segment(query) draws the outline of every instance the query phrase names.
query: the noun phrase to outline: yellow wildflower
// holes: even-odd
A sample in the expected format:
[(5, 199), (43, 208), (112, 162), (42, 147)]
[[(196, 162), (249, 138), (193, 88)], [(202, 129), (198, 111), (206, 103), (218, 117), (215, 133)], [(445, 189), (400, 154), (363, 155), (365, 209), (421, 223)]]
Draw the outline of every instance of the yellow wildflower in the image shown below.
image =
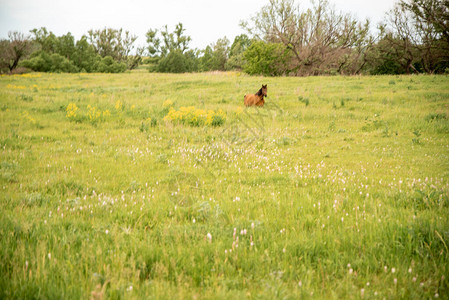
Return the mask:
[(164, 101), (163, 104), (163, 108), (169, 108), (173, 106), (173, 102), (169, 99), (168, 99)]
[(115, 109), (118, 111), (122, 109), (123, 105), (123, 103), (119, 100), (117, 100), (115, 104)]
[(221, 110), (216, 112), (212, 110), (196, 109), (193, 105), (188, 107), (181, 107), (177, 110), (171, 108), (167, 114), (162, 120), (167, 121), (177, 124), (185, 124), (193, 126), (218, 126), (223, 124), (225, 119), (225, 113)]
[(69, 103), (69, 104), (66, 109), (66, 117), (70, 119), (74, 119), (76, 117), (78, 109), (77, 105), (74, 103)]

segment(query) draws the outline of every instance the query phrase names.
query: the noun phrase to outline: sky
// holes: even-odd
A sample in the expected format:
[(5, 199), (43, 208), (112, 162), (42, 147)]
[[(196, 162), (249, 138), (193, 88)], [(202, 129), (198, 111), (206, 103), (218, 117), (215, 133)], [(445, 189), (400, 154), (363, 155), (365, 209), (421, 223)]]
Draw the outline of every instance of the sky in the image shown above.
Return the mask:
[[(91, 29), (122, 28), (139, 37), (135, 46), (142, 46), (146, 45), (145, 34), (150, 29), (159, 29), (168, 24), (169, 32), (173, 31), (177, 23), (181, 22), (186, 30), (185, 34), (191, 37), (190, 48), (197, 48), (202, 49), (226, 35), (232, 44), (234, 37), (245, 32), (239, 25), (241, 20), (248, 20), (259, 12), (264, 5), (268, 4), (269, 0), (164, 0), (123, 0), (119, 1), (108, 0), (0, 0), (0, 39), (7, 38), (9, 31), (17, 31), (28, 34), (31, 29), (45, 27), (50, 31), (59, 36), (70, 32), (77, 40)], [(352, 14), (360, 20), (367, 18), (375, 25), (383, 20), (385, 13), (393, 7), (396, 0), (329, 0), (335, 7), (337, 11), (347, 12)], [(310, 0), (298, 0), (299, 6), (305, 8), (310, 7)]]

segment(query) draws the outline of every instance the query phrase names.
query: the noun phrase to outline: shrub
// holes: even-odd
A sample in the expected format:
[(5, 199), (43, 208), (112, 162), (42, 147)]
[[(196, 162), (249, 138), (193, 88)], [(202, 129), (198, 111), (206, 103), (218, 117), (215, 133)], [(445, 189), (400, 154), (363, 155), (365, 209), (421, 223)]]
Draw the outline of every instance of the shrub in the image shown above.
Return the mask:
[(245, 72), (251, 75), (277, 76), (289, 73), (287, 65), (290, 57), (290, 55), (287, 49), (284, 45), (277, 43), (267, 43), (262, 41), (258, 41), (251, 44), (251, 46), (243, 53), (246, 62), (243, 68)]
[(61, 72), (65, 72), (72, 73), (80, 71), (73, 63), (66, 58), (56, 53), (51, 54), (51, 55), (45, 52), (41, 51), (35, 53), (31, 59), (26, 60), (21, 63), (21, 67), (29, 68), (34, 71), (43, 72), (53, 72), (57, 73)]
[(168, 73), (180, 73), (197, 71), (198, 67), (198, 62), (193, 51), (189, 51), (185, 53), (181, 53), (183, 52), (176, 50), (171, 52), (160, 59), (156, 68), (155, 67), (155, 71), (159, 72)]
[(111, 56), (106, 56), (103, 58), (98, 59), (94, 66), (93, 70), (94, 72), (107, 73), (121, 73), (125, 71), (126, 71), (126, 64), (115, 61)]

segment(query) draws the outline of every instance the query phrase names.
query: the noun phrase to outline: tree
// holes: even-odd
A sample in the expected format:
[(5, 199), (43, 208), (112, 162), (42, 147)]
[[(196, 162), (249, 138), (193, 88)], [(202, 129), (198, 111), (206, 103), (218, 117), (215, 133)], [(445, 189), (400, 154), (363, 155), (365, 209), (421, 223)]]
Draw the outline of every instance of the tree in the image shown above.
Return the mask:
[(399, 63), (405, 71), (405, 73), (418, 72), (413, 64), (419, 54), (415, 49), (415, 45), (419, 42), (420, 38), (415, 26), (412, 24), (410, 15), (406, 8), (399, 5), (396, 5), (392, 10), (387, 13), (387, 25), (382, 25), (380, 34), (384, 40), (388, 42), (389, 46), (387, 51), (393, 52)]
[(32, 44), (28, 36), (26, 36), (22, 33), (16, 31), (8, 33), (9, 40), (0, 40), (0, 72), (11, 72), (18, 67), (20, 61), (25, 58), (31, 53), (32, 49)]
[(135, 55), (128, 55), (127, 64), (127, 69), (132, 70), (138, 67), (138, 65), (142, 63), (142, 57), (145, 50), (145, 48), (143, 47), (138, 47)]
[(198, 71), (198, 65), (196, 57), (193, 50), (190, 50), (183, 54), (180, 50), (174, 50), (170, 52), (160, 60), (158, 65), (156, 71), (160, 72), (169, 73), (180, 73)]
[(167, 24), (162, 30), (152, 29), (148, 30), (146, 34), (147, 42), (147, 46), (146, 48), (151, 58), (152, 67), (150, 67), (150, 71), (179, 73), (182, 72), (190, 72), (198, 70), (199, 65), (196, 52), (188, 49), (188, 45), (192, 38), (184, 34), (185, 30), (182, 23), (178, 23), (173, 32), (169, 32)]
[(445, 40), (445, 50), (449, 50), (447, 47), (449, 44), (449, 1), (435, 0), (412, 0), (408, 1), (401, 0), (400, 5), (408, 10), (408, 11), (412, 12), (415, 20), (421, 28), (425, 23), (427, 26), (431, 25), (434, 31), (441, 36), (437, 37)]
[(50, 30), (50, 32), (44, 27), (42, 27), (38, 29), (33, 29), (30, 31), (33, 37), (32, 40), (41, 48), (38, 50), (46, 51), (44, 52), (51, 53), (57, 53), (57, 45), (58, 43), (57, 38)]
[(41, 51), (45, 52), (49, 54), (58, 54), (67, 59), (70, 60), (76, 51), (75, 38), (70, 32), (65, 35), (58, 37), (52, 32), (47, 30), (44, 26), (38, 29), (34, 29), (30, 31), (33, 36), (33, 42), (37, 45), (39, 49), (35, 51)]
[(370, 50), (367, 56), (367, 61), (366, 68), (369, 73), (374, 75), (383, 74), (402, 74), (406, 73), (407, 64), (406, 61), (402, 60), (403, 55), (403, 50), (400, 46), (402, 41), (396, 40), (395, 41), (390, 33), (389, 35), (381, 35), (379, 40)]
[[(188, 45), (191, 40), (190, 36), (184, 35), (185, 29), (182, 24), (183, 23), (178, 23), (175, 28), (174, 32), (170, 33), (168, 30), (168, 26), (166, 24), (163, 30), (151, 29), (146, 33), (147, 42), (148, 44), (147, 48), (150, 56), (160, 56), (162, 57), (173, 51), (179, 52), (182, 54), (188, 49)], [(161, 37), (157, 36), (160, 32)]]
[(94, 65), (98, 59), (97, 54), (93, 46), (89, 44), (87, 36), (82, 36), (81, 39), (76, 42), (75, 47), (75, 51), (71, 58), (73, 62), (81, 71), (86, 72), (95, 72)]
[(262, 40), (269, 43), (282, 43), (291, 53), (293, 58), (290, 62), (290, 68), (294, 73), (299, 75), (320, 74), (329, 72), (329, 70), (342, 71), (347, 60), (341, 61), (343, 56), (351, 56), (353, 48), (358, 46), (360, 50), (358, 55), (364, 54), (363, 50), (370, 41), (369, 34), (369, 22), (361, 23), (348, 14), (337, 13), (329, 4), (327, 0), (320, 0), (314, 4), (313, 8), (302, 12), (293, 0), (270, 0), (270, 4), (263, 7), (259, 14), (250, 19), (252, 24), (246, 23), (241, 24), (253, 38)]
[(243, 54), (247, 48), (251, 45), (251, 41), (247, 35), (243, 34), (240, 35), (235, 37), (234, 41), (233, 42), (229, 51), (229, 58), (227, 62), (225, 67), (227, 70), (238, 69), (242, 69), (245, 63)]
[(63, 35), (57, 38), (56, 53), (57, 53), (66, 58), (69, 60), (72, 58), (76, 50), (75, 45), (75, 39), (73, 35), (72, 36), (70, 32), (65, 35)]
[(382, 38), (386, 40), (391, 44), (390, 51), (394, 51), (399, 63), (407, 73), (416, 72), (414, 73), (423, 72), (431, 73), (438, 72), (443, 72), (449, 65), (449, 1), (433, 0), (412, 0), (406, 1), (402, 0), (387, 14), (387, 18), (383, 27)]
[(209, 44), (205, 49), (201, 51), (202, 56), (199, 58), (200, 66), (200, 70), (203, 71), (209, 71), (213, 69), (214, 52), (212, 47)]
[(203, 50), (201, 52), (201, 57), (199, 58), (200, 64), (200, 70), (204, 71), (217, 70), (222, 71), (226, 70), (227, 63), (229, 58), (229, 51), (230, 49), (229, 44), (229, 40), (225, 37), (217, 40), (216, 42), (209, 45)]
[(224, 38), (218, 39), (216, 43), (214, 45), (213, 43), (214, 55), (214, 70), (219, 70), (223, 71), (225, 70), (225, 66), (229, 56), (229, 41), (225, 36)]
[(134, 43), (138, 37), (131, 34), (127, 31), (123, 32), (122, 28), (118, 29), (106, 28), (102, 30), (88, 30), (88, 40), (93, 46), (97, 54), (98, 54), (102, 57), (110, 56), (115, 60), (120, 62), (128, 60), (127, 59), (134, 47)]
[(411, 21), (419, 38), (418, 42), (415, 45), (420, 55), (420, 63), (425, 72), (429, 73), (440, 72), (444, 72), (449, 66), (449, 1), (435, 0), (408, 0), (410, 1), (401, 0), (399, 4), (403, 9), (407, 10), (411, 17)]
[(70, 32), (64, 35), (58, 37), (53, 32), (49, 31), (44, 27), (30, 31), (33, 37), (33, 41), (36, 46), (36, 50), (32, 54), (30, 59), (23, 62), (22, 65), (35, 71), (46, 72), (77, 72), (81, 70), (89, 72), (93, 70), (93, 66), (96, 61), (96, 54), (94, 49), (87, 41), (85, 36), (82, 37), (80, 41), (76, 42), (74, 37)]

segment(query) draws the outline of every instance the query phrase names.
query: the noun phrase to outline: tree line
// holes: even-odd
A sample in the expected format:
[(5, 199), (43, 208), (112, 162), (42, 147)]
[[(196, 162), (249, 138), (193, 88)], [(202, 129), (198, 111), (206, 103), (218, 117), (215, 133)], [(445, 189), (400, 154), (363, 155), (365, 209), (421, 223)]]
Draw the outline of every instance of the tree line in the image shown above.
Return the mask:
[(70, 33), (58, 37), (44, 28), (30, 30), (30, 36), (11, 31), (9, 38), (0, 41), (0, 73), (20, 72), (25, 69), (43, 72), (123, 72), (144, 64), (151, 72), (196, 72), (216, 70), (242, 70), (247, 73), (271, 76), (294, 76), (348, 74), (399, 74), (422, 73), (449, 73), (449, 0), (399, 0), (386, 15), (384, 21), (373, 31), (369, 20), (361, 21), (347, 13), (339, 12), (326, 0), (317, 0), (310, 9), (303, 10), (292, 0), (270, 0), (269, 4), (263, 7), (249, 20), (240, 24), (247, 33), (236, 36), (232, 44), (225, 36), (201, 50), (189, 48), (191, 37), (185, 34), (185, 27), (180, 22), (171, 32), (167, 25), (161, 29), (149, 29), (146, 34), (146, 44), (143, 48), (134, 46), (138, 37), (122, 29), (91, 30), (77, 41)]

